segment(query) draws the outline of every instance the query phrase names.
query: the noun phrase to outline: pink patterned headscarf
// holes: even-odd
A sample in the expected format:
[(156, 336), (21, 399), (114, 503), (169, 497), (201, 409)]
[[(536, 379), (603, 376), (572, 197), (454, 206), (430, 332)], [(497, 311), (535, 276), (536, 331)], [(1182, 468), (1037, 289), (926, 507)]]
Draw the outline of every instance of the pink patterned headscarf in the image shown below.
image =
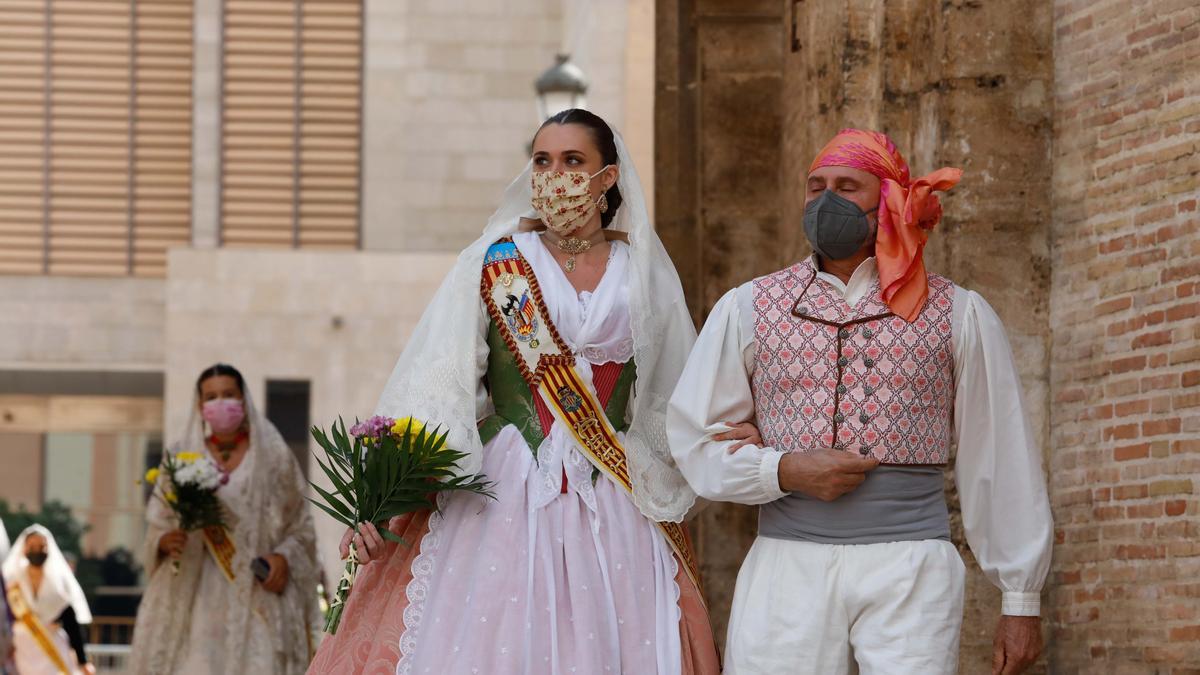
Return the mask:
[(810, 167), (809, 173), (826, 166), (843, 166), (863, 170), (879, 178), (881, 182), (876, 255), (880, 278), (882, 299), (895, 314), (911, 322), (917, 318), (928, 296), (927, 274), (923, 262), (923, 251), (929, 233), (941, 219), (942, 207), (934, 191), (945, 191), (957, 184), (963, 172), (957, 168), (943, 168), (915, 180), (910, 179), (909, 167), (889, 137), (879, 132), (844, 128), (820, 151)]

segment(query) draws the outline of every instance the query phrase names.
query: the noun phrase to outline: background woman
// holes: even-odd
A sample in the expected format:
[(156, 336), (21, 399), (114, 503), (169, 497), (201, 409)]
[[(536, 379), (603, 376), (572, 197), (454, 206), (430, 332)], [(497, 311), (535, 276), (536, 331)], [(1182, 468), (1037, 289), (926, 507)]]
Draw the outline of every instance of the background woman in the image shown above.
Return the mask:
[[(319, 571), (315, 555), (315, 531), (305, 498), (307, 486), (299, 464), (275, 427), (258, 412), (247, 393), (242, 375), (234, 367), (218, 363), (201, 373), (196, 383), (196, 402), (186, 435), (170, 452), (205, 451), (229, 476), (217, 494), (228, 515), (226, 520), (236, 551), (229, 566), (232, 581), (205, 546), (203, 533), (179, 531), (169, 510), (153, 497), (147, 508), (148, 528), (144, 554), (149, 581), (139, 609), (133, 644), (133, 672), (141, 674), (224, 675), (228, 673), (283, 674), (304, 672), (314, 650), (319, 623), (316, 589)], [(268, 574), (260, 582), (252, 572), (251, 563), (260, 556), (267, 562)], [(168, 563), (180, 560), (178, 573)]]
[(95, 673), (94, 667), (87, 661), (80, 624), (90, 624), (92, 618), (86, 598), (70, 567), (49, 530), (39, 525), (32, 525), (22, 532), (11, 548), (3, 564), (3, 576), (7, 583), (7, 598), (15, 619), (13, 629), (14, 663), (17, 672), (23, 675), (58, 675), (62, 673)]
[[(619, 137), (597, 115), (571, 109), (548, 120), (534, 137), (531, 162), (512, 184), (481, 238), (465, 251), (418, 326), (383, 395), (378, 412), (392, 416), (415, 416), (450, 429), (450, 446), (468, 453), (463, 473), (483, 472), (495, 482), (496, 502), (460, 494), (442, 500), (440, 513), (395, 520), (388, 525), (413, 546), (385, 545), (374, 526), (365, 523), (355, 543), (369, 561), (351, 595), (339, 633), (324, 644), (310, 672), (489, 673), (717, 673), (717, 657), (706, 614), (691, 568), (691, 550), (678, 523), (696, 499), (670, 460), (663, 428), (664, 407), (695, 337), (677, 275), (648, 219), (637, 175)], [(565, 383), (551, 386), (537, 376), (553, 359), (571, 364), (553, 371)]]

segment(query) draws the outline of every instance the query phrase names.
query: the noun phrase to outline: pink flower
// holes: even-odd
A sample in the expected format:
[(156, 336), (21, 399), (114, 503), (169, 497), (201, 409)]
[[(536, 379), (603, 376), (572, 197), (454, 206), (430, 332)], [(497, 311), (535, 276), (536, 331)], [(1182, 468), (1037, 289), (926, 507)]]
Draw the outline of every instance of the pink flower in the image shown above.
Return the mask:
[(382, 416), (372, 416), (366, 420), (353, 425), (349, 430), (350, 435), (360, 438), (369, 438), (378, 439), (384, 434), (388, 432), (395, 423), (393, 418)]

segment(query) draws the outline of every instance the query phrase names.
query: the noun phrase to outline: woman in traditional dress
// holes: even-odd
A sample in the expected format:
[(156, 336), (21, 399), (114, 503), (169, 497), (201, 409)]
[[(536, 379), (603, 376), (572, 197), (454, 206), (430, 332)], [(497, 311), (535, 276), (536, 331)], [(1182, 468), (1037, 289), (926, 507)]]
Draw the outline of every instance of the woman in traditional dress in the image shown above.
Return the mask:
[(95, 673), (94, 667), (87, 661), (80, 624), (91, 624), (92, 618), (86, 598), (67, 561), (49, 530), (39, 525), (33, 525), (22, 531), (3, 562), (3, 576), (7, 583), (6, 596), (14, 618), (13, 632), (14, 662), (16, 672), (25, 675), (74, 675), (78, 673)]
[(668, 675), (718, 672), (718, 658), (681, 521), (696, 499), (671, 460), (664, 433), (664, 409), (695, 336), (675, 269), (648, 220), (639, 180), (621, 140), (599, 116), (570, 109), (549, 119), (534, 137), (531, 162), (509, 188), (481, 238), (465, 250), (419, 324), (382, 396), (378, 413), (396, 417), (413, 416), (449, 430), (449, 446), (467, 453), (462, 473), (482, 472), (494, 482), (495, 501), (465, 493), (442, 496), (437, 513), (424, 512), (386, 524), (409, 545), (384, 543), (374, 525), (364, 524), (353, 542), (368, 563), (351, 593), (339, 632), (323, 644), (310, 673), (627, 673)]
[[(305, 499), (307, 485), (299, 464), (275, 427), (255, 409), (240, 373), (231, 366), (219, 364), (205, 370), (196, 383), (196, 403), (184, 439), (169, 452), (205, 451), (229, 477), (217, 494), (226, 514), (226, 531), (180, 531), (171, 510), (152, 497), (147, 508), (148, 525), (144, 554), (148, 585), (137, 615), (132, 657), (134, 673), (160, 675), (294, 674), (305, 670), (315, 649), (320, 624), (317, 605), (318, 565), (315, 554), (315, 530)], [(252, 570), (252, 563), (261, 557), (258, 567), (267, 573), (260, 580)]]

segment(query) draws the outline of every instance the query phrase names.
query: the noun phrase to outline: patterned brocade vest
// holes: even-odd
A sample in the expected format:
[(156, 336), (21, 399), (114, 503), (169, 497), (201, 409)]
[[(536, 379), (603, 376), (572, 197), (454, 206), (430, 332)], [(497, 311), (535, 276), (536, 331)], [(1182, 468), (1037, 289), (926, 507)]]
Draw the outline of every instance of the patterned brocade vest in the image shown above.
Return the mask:
[(752, 385), (758, 425), (766, 444), (784, 451), (808, 451), (825, 446), (873, 456), (884, 464), (943, 464), (948, 463), (953, 413), (954, 371), (952, 336), (953, 284), (941, 276), (929, 275), (929, 299), (917, 319), (911, 324), (892, 314), (881, 299), (878, 280), (853, 308), (828, 284), (818, 280), (811, 259), (752, 282), (757, 353)]

